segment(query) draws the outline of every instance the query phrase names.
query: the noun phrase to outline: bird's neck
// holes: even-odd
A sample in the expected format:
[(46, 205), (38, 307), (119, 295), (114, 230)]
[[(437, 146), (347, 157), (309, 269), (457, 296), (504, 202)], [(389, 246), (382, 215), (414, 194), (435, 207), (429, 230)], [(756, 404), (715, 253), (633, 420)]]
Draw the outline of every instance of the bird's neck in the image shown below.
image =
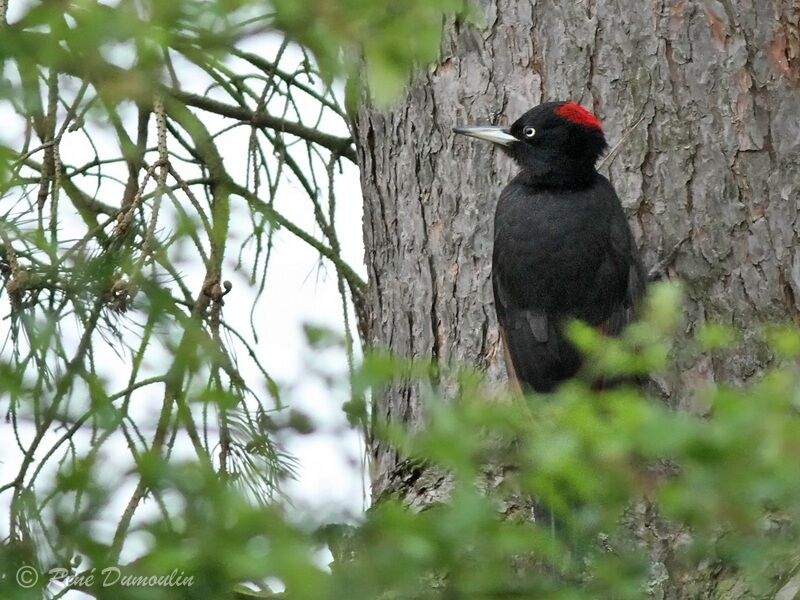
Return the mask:
[(597, 172), (594, 166), (580, 165), (571, 165), (567, 163), (559, 165), (537, 165), (536, 169), (526, 166), (516, 175), (516, 181), (530, 187), (552, 189), (581, 189), (591, 186), (597, 177)]

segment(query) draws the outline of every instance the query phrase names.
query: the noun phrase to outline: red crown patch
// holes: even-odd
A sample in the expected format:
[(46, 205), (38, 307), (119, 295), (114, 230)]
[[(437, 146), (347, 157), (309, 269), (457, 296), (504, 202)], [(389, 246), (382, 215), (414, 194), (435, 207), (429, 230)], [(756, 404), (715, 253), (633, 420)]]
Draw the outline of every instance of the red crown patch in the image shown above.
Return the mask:
[(602, 127), (598, 119), (590, 112), (581, 106), (575, 103), (567, 103), (556, 109), (555, 113), (559, 116), (573, 123), (589, 128), (597, 129), (601, 132), (603, 131)]

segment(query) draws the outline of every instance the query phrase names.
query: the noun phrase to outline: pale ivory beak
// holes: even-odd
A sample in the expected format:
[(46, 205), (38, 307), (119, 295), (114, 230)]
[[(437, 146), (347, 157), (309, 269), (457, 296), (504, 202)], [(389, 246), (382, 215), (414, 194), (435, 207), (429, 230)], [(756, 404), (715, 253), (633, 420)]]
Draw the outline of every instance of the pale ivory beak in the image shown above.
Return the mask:
[(500, 145), (507, 146), (519, 140), (509, 133), (507, 129), (500, 127), (468, 127), (466, 128), (453, 128), (454, 133), (460, 134), (491, 142)]

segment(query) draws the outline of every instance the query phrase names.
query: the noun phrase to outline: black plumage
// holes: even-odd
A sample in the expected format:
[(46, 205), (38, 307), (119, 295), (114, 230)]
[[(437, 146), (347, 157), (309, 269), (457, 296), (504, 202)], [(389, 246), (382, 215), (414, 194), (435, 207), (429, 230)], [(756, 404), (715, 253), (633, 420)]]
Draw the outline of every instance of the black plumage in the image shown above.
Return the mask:
[(607, 146), (601, 126), (593, 115), (575, 103), (557, 102), (540, 105), (524, 114), (509, 129), (491, 128), (458, 129), (454, 131), (500, 144), (522, 169), (502, 192), (496, 209), (492, 271), (495, 304), (510, 373), (527, 391), (548, 392), (580, 370), (581, 356), (565, 336), (563, 326), (568, 319), (580, 319), (609, 335), (616, 335), (632, 320), (634, 308), (645, 289), (645, 276), (632, 235), (619, 200), (610, 182), (596, 171), (595, 164)]

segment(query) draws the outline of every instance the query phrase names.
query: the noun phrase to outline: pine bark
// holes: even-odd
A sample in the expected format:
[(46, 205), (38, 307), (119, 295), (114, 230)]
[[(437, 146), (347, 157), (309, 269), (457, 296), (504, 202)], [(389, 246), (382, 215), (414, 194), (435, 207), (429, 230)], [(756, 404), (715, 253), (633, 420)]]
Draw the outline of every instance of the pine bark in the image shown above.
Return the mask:
[[(367, 344), (402, 356), (476, 366), (496, 380), (506, 377), (491, 294), (490, 267), (493, 213), (498, 194), (515, 170), (508, 158), (484, 144), (452, 135), (451, 127), (466, 124), (506, 124), (541, 101), (570, 99), (590, 108), (603, 123), (612, 151), (602, 170), (614, 184), (628, 215), (647, 267), (685, 284), (685, 335), (707, 321), (726, 323), (744, 331), (744, 341), (735, 351), (700, 355), (677, 344), (670, 370), (657, 382), (665, 401), (678, 409), (703, 412), (694, 392), (708, 383), (740, 383), (759, 375), (773, 358), (757, 334), (759, 323), (794, 320), (800, 315), (800, 194), (800, 4), (795, 0), (597, 0), (558, 2), (549, 0), (483, 0), (483, 25), (446, 24), (440, 62), (412, 78), (404, 97), (389, 109), (362, 108), (356, 121), (364, 202), (364, 235), (369, 276)], [(391, 489), (418, 505), (442, 499), (447, 482), (420, 481), (391, 447), (372, 445), (374, 498)], [(424, 395), (417, 385), (396, 383), (377, 400), (376, 417), (414, 430), (425, 426)]]

